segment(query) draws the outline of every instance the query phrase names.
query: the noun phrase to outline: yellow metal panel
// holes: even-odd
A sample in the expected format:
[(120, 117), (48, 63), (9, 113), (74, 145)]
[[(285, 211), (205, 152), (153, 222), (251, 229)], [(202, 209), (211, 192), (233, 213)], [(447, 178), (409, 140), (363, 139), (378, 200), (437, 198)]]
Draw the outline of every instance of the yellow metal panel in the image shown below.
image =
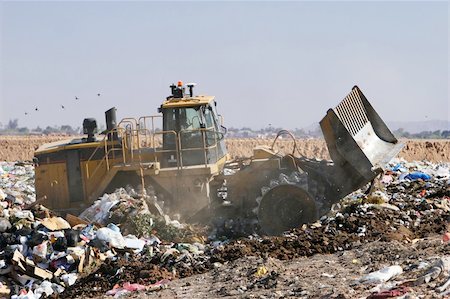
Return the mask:
[(171, 98), (163, 102), (162, 107), (163, 108), (172, 108), (185, 107), (189, 107), (203, 105), (207, 104), (213, 101), (215, 97), (213, 96), (195, 96), (197, 97), (181, 98)]
[(268, 147), (266, 146), (258, 146), (253, 149), (253, 159), (267, 159), (280, 156)]
[(43, 166), (36, 167), (35, 170), (35, 180), (36, 198), (42, 198), (43, 196), (47, 196), (48, 198), (50, 185), (49, 182), (49, 178), (47, 175), (50, 165), (41, 165)]
[(65, 208), (69, 203), (69, 194), (68, 189), (66, 167), (65, 163), (55, 163), (53, 164), (41, 165), (36, 168), (35, 181), (37, 193), (37, 198), (40, 198), (46, 195), (47, 199), (43, 204), (49, 206), (54, 209)]
[[(85, 199), (87, 199), (91, 193), (95, 191), (98, 185), (100, 185), (101, 181), (105, 178), (107, 170), (106, 163), (104, 160), (92, 160), (88, 162), (82, 162), (80, 163), (83, 181), (84, 183)], [(112, 164), (117, 163), (117, 161), (109, 160)], [(87, 176), (89, 172), (89, 177)]]
[[(45, 154), (48, 153), (65, 150), (74, 149), (92, 148), (103, 147), (104, 145), (104, 141), (88, 142), (74, 144), (70, 144), (70, 142), (74, 139), (64, 139), (66, 140), (62, 140), (50, 143), (45, 144), (41, 146), (35, 151), (35, 155)], [(113, 145), (115, 143), (119, 143), (116, 141), (108, 141), (107, 144), (109, 146)]]
[(56, 176), (55, 178), (57, 183), (53, 187), (55, 190), (55, 203), (53, 206), (57, 207), (57, 209), (61, 209), (69, 205), (70, 203), (70, 196), (68, 188), (67, 174), (66, 169), (66, 164), (64, 163), (60, 163), (56, 164)]

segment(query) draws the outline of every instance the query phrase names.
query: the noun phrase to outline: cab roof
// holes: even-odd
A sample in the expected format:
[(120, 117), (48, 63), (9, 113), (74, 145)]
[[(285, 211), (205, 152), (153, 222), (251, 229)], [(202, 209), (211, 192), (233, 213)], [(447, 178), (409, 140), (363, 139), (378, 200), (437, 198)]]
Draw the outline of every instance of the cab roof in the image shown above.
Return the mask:
[(169, 108), (188, 107), (192, 107), (204, 105), (208, 104), (214, 101), (215, 97), (213, 96), (200, 95), (198, 96), (179, 98), (170, 97), (162, 103), (161, 108)]

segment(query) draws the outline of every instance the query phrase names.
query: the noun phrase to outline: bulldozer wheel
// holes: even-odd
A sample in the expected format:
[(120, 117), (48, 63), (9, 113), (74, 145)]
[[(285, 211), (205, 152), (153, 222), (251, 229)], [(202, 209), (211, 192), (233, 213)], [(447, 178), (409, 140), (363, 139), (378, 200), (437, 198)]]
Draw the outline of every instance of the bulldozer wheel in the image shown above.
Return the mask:
[(315, 201), (311, 195), (301, 187), (294, 184), (282, 184), (274, 187), (267, 192), (261, 199), (258, 210), (258, 214), (259, 224), (263, 233), (270, 235), (278, 235), (290, 229), (298, 227), (305, 223), (311, 223), (318, 219), (319, 215), (317, 206)]

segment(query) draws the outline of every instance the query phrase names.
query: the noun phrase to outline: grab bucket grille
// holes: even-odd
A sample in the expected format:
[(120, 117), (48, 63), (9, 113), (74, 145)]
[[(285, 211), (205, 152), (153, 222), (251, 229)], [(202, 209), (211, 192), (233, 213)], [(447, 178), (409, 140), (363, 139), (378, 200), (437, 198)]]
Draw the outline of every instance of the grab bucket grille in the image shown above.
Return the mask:
[(366, 111), (362, 102), (362, 100), (357, 89), (353, 89), (342, 101), (334, 110), (339, 119), (352, 136), (354, 136), (369, 122)]

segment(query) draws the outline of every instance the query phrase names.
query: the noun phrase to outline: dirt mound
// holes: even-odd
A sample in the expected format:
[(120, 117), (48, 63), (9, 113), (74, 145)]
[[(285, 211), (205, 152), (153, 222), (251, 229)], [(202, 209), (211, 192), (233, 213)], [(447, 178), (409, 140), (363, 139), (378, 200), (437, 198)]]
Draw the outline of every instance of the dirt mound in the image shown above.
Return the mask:
[[(23, 161), (33, 159), (34, 151), (41, 145), (47, 143), (69, 138), (68, 136), (0, 136), (0, 161)], [(402, 140), (406, 145), (398, 156), (410, 161), (414, 161), (427, 160), (433, 162), (450, 161), (450, 140)], [(248, 157), (252, 156), (252, 151), (255, 146), (272, 146), (273, 139), (239, 138), (240, 139), (232, 138), (226, 140), (228, 151), (232, 158), (237, 158)], [(327, 148), (323, 139), (298, 139), (296, 155), (302, 155), (308, 157), (315, 157), (319, 159), (329, 159)], [(293, 147), (293, 141), (284, 139), (277, 142), (275, 149), (285, 153), (292, 153)]]
[[(406, 144), (398, 156), (403, 158), (408, 161), (416, 161), (427, 160), (433, 162), (450, 161), (450, 140), (402, 140), (400, 141)], [(274, 140), (264, 139), (227, 139), (228, 152), (233, 158), (242, 157), (250, 157), (252, 154), (252, 149), (257, 146), (271, 146)], [(296, 139), (297, 147), (295, 155), (300, 155), (308, 157), (315, 157), (319, 159), (330, 159), (324, 139)], [(285, 153), (293, 153), (293, 140), (282, 140), (277, 142), (274, 148), (279, 151)]]
[(28, 136), (0, 136), (0, 161), (31, 161), (34, 155), (34, 151), (41, 145), (47, 143), (54, 142), (60, 140), (70, 138), (67, 136), (35, 136), (32, 135)]

